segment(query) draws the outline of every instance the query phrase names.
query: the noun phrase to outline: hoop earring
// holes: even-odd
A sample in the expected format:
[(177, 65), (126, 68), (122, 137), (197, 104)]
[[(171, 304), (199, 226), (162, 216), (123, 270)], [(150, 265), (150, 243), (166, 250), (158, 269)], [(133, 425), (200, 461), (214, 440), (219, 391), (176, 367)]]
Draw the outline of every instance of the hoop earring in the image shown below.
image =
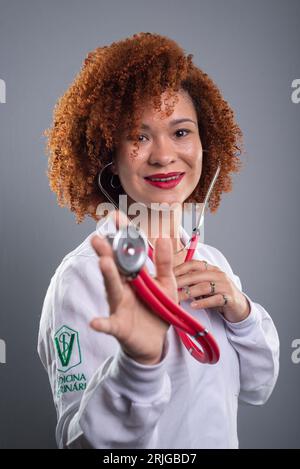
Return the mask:
[(121, 184), (120, 184), (117, 186), (116, 187), (113, 183), (113, 179), (115, 176), (119, 179), (117, 175), (113, 174), (111, 177), (110, 182), (110, 184), (113, 189), (117, 189), (121, 187)]

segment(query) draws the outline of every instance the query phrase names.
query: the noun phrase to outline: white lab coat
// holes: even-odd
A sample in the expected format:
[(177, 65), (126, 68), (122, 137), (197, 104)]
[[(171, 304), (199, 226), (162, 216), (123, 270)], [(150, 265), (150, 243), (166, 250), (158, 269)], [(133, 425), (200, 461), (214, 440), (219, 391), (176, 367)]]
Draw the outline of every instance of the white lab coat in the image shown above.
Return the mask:
[[(220, 348), (220, 360), (216, 365), (201, 364), (191, 356), (180, 340), (173, 326), (169, 328), (161, 362), (151, 366), (139, 364), (125, 354), (115, 338), (107, 334), (94, 331), (89, 325), (90, 320), (98, 315), (108, 317), (109, 311), (103, 279), (98, 263), (98, 257), (89, 242), (93, 232), (74, 250), (65, 256), (53, 275), (44, 300), (38, 339), (38, 353), (49, 377), (57, 414), (56, 440), (59, 448), (148, 448), (190, 449), (205, 448), (238, 448), (237, 423), (238, 400), (255, 405), (263, 405), (271, 394), (277, 379), (279, 368), (279, 341), (277, 332), (271, 317), (261, 305), (251, 300), (245, 292), (251, 306), (250, 316), (238, 323), (231, 323), (225, 320), (216, 308), (195, 310), (189, 307), (190, 300), (180, 302), (183, 308), (198, 319), (215, 337)], [(219, 250), (204, 243), (199, 243), (193, 259), (203, 259), (227, 273), (242, 291), (240, 278), (234, 274), (227, 260)], [(155, 267), (149, 257), (146, 264), (150, 274), (155, 275)], [(183, 242), (187, 240), (187, 233), (181, 228)], [(63, 354), (63, 362), (58, 350)], [(72, 338), (73, 346), (69, 346)]]

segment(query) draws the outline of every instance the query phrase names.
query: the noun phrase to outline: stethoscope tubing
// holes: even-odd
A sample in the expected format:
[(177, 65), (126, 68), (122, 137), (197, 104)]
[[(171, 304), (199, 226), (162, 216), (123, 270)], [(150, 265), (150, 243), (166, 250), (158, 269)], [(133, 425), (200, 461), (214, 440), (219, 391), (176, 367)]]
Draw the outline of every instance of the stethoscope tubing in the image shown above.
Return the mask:
[[(213, 364), (218, 362), (220, 355), (220, 351), (218, 345), (213, 336), (203, 325), (168, 297), (160, 290), (146, 270), (142, 268), (139, 273), (130, 279), (133, 287), (142, 300), (145, 300), (152, 310), (173, 325), (181, 340), (191, 355), (199, 362)], [(192, 259), (199, 239), (199, 230), (203, 218), (204, 210), (207, 204), (214, 185), (220, 171), (220, 162), (216, 171), (205, 198), (198, 225), (189, 243), (189, 246), (184, 263)], [(110, 195), (101, 182), (101, 176), (104, 169), (113, 163), (109, 163), (106, 167), (102, 169), (98, 176), (98, 185), (103, 193), (114, 206), (118, 209), (118, 205)], [(153, 262), (153, 247), (148, 240), (148, 255)], [(203, 351), (197, 348), (195, 344), (188, 335), (193, 337), (201, 346)]]
[[(147, 271), (143, 268), (135, 278), (131, 279), (131, 283), (139, 297), (148, 304), (156, 314), (158, 314), (165, 320), (174, 326), (177, 333), (180, 337), (183, 343), (193, 357), (200, 362), (212, 364), (216, 363), (219, 359), (220, 353), (219, 348), (212, 334), (197, 320), (178, 305), (161, 290), (155, 283)], [(199, 239), (199, 235), (195, 233), (185, 258), (185, 262), (192, 259)], [(195, 344), (187, 334), (193, 337), (197, 343), (201, 345), (203, 351), (196, 348)], [(153, 247), (149, 244), (148, 254), (153, 261)]]

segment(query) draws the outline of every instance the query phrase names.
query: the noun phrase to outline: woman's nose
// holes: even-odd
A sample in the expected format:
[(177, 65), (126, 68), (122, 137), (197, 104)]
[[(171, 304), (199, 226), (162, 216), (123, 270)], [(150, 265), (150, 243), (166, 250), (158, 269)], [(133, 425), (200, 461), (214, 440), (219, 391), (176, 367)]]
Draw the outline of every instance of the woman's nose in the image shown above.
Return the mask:
[(152, 165), (158, 164), (162, 166), (166, 166), (168, 165), (177, 159), (177, 157), (175, 153), (174, 148), (166, 143), (160, 143), (162, 142), (154, 144), (153, 144), (150, 150), (149, 156), (148, 159), (148, 163)]

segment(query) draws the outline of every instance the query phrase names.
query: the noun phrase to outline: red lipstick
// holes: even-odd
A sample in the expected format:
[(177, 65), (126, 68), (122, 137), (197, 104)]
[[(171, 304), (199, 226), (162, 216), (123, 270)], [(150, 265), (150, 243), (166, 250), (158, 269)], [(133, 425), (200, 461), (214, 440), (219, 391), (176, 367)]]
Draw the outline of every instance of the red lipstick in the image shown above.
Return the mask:
[(186, 174), (182, 172), (171, 172), (169, 173), (158, 173), (147, 176), (145, 179), (148, 183), (156, 187), (158, 187), (164, 189), (170, 189), (178, 185), (184, 176)]

